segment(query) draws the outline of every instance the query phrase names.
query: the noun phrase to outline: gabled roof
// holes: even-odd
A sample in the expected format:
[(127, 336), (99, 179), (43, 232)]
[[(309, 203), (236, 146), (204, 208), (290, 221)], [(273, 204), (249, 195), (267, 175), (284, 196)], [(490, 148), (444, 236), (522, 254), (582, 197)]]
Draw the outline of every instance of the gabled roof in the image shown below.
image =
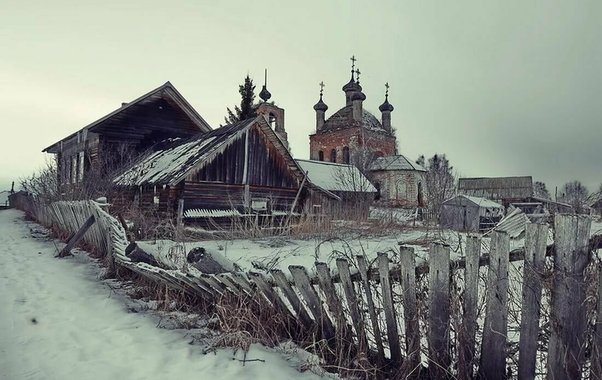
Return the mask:
[(500, 204), (485, 198), (476, 197), (459, 194), (443, 202), (445, 204), (453, 204), (458, 202), (456, 201), (460, 198), (464, 199), (475, 205), (479, 207), (495, 209), (502, 209), (505, 207)]
[(332, 192), (376, 192), (376, 189), (357, 167), (350, 165), (341, 164), (319, 161), (296, 159), (296, 161), (299, 165), (307, 174), (308, 180), (314, 185), (324, 190)]
[(380, 157), (376, 158), (370, 166), (370, 171), (389, 170), (407, 170), (426, 171), (422, 166), (410, 160), (406, 157), (402, 155), (396, 155), (390, 156)]
[(518, 177), (494, 177), (488, 178), (484, 177), (474, 178), (460, 178), (458, 182), (458, 192), (462, 194), (493, 199), (516, 199), (533, 197), (533, 182), (531, 176), (520, 176)]
[(177, 139), (158, 144), (147, 154), (138, 159), (132, 166), (113, 180), (114, 184), (126, 186), (157, 185), (174, 185), (180, 182), (193, 172), (201, 169), (207, 165), (220, 153), (243, 136), (251, 128), (256, 126), (266, 133), (269, 139), (283, 155), (289, 167), (299, 179), (303, 176), (301, 170), (279, 138), (275, 134), (263, 116), (258, 117), (223, 126), (208, 133), (185, 139)]
[(114, 127), (114, 122), (127, 117), (137, 110), (143, 107), (147, 107), (149, 103), (161, 99), (177, 109), (182, 113), (183, 117), (180, 127), (190, 129), (191, 133), (204, 132), (208, 132), (212, 129), (208, 124), (169, 81), (164, 84), (132, 101), (124, 104), (119, 108), (66, 137), (44, 149), (43, 152), (56, 153), (56, 148), (59, 143), (74, 137), (79, 132), (85, 130), (96, 133), (109, 133), (113, 131), (118, 132)]

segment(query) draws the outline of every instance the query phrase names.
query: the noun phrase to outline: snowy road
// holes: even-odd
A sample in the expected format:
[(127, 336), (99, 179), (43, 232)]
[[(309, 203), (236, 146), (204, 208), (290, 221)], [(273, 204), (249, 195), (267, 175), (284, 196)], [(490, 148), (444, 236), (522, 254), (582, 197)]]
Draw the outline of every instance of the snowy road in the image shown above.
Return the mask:
[(52, 242), (32, 238), (20, 211), (0, 211), (0, 379), (62, 379), (242, 379), (316, 379), (320, 377), (310, 373), (300, 373), (279, 354), (254, 345), (247, 357), (266, 360), (248, 363), (243, 367), (238, 360), (233, 360), (232, 350), (223, 350), (213, 354), (203, 355), (199, 346), (189, 345), (185, 335), (179, 332), (159, 329), (151, 317), (128, 312), (122, 301), (111, 295), (111, 290), (98, 281), (91, 265), (81, 258), (57, 259), (52, 256), (57, 252)]

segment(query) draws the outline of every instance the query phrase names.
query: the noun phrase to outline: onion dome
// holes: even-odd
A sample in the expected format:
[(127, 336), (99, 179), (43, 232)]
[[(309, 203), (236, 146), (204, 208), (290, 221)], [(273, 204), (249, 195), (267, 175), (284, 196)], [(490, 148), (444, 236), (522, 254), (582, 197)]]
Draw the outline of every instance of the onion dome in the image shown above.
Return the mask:
[(320, 99), (319, 100), (313, 107), (314, 110), (317, 111), (327, 111), (328, 107), (323, 101), (322, 99), (322, 95), (320, 95)]
[(360, 90), (357, 91), (356, 91), (352, 94), (351, 95), (351, 100), (353, 101), (357, 100), (361, 100), (362, 101), (366, 99), (366, 95)]
[(388, 99), (385, 99), (384, 103), (379, 106), (379, 110), (382, 112), (390, 111), (388, 112), (390, 112), (394, 110), (394, 108), (388, 101)]
[(259, 97), (265, 102), (267, 102), (271, 97), (271, 93), (268, 91), (266, 86), (264, 85), (262, 88), (261, 92), (259, 93)]
[(385, 85), (386, 88), (385, 99), (384, 103), (379, 106), (379, 110), (382, 112), (386, 112), (386, 111), (390, 112), (394, 110), (394, 108), (388, 101), (388, 96), (389, 86), (388, 81)]

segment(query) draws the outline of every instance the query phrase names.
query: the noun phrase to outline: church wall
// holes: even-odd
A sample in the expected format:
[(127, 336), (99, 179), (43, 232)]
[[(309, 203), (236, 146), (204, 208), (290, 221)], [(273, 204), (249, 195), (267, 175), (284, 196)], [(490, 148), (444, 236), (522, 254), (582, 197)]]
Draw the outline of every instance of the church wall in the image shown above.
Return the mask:
[(388, 206), (403, 207), (419, 207), (419, 182), (421, 185), (423, 202), (426, 201), (425, 195), (426, 190), (425, 186), (426, 184), (425, 173), (420, 171), (395, 170), (397, 171), (376, 171), (371, 173), (372, 182), (376, 184), (380, 187), (380, 198), (379, 202)]
[(330, 132), (314, 134), (310, 136), (310, 159), (315, 160), (319, 160), (319, 151), (323, 151), (325, 161), (331, 162), (331, 153), (332, 149), (336, 149), (336, 163), (343, 163), (343, 148), (347, 146), (350, 151), (351, 157), (363, 147), (367, 148), (378, 156), (387, 156), (395, 154), (395, 138), (386, 134), (359, 128), (347, 128)]

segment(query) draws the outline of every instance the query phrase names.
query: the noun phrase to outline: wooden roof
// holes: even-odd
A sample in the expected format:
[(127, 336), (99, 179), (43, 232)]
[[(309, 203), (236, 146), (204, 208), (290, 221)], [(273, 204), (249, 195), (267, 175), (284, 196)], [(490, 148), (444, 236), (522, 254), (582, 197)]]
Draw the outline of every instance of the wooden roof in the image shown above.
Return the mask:
[(303, 173), (284, 145), (271, 128), (263, 116), (258, 117), (223, 126), (208, 133), (185, 139), (174, 139), (155, 145), (151, 152), (141, 157), (129, 168), (113, 180), (115, 184), (124, 186), (157, 185), (175, 185), (183, 180), (192, 173), (197, 172), (210, 163), (220, 153), (236, 141), (243, 137), (250, 128), (259, 128), (264, 132), (268, 139), (283, 156), (294, 176), (300, 181), (303, 177)]
[[(169, 81), (161, 86), (128, 103), (99, 119), (83, 127), (80, 131), (85, 130), (117, 139), (136, 139), (141, 140), (149, 136), (167, 133), (174, 137), (188, 137), (203, 132), (211, 132), (211, 127), (194, 109)], [(57, 153), (59, 143), (74, 137), (79, 131), (64, 138), (43, 150), (49, 153)]]
[(533, 182), (531, 176), (518, 176), (516, 177), (494, 177), (464, 178), (460, 178), (458, 184), (458, 193), (471, 196), (482, 197), (495, 200), (506, 199), (519, 199), (533, 197)]

